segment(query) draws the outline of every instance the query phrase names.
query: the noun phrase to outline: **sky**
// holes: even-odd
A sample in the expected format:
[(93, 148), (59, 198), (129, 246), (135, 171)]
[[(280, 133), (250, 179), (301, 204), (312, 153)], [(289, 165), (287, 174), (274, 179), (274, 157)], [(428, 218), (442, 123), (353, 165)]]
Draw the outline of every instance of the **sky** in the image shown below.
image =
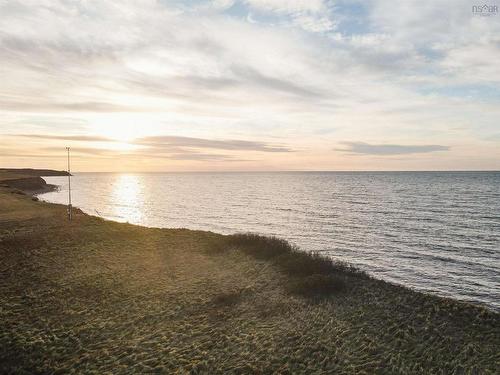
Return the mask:
[(0, 0), (0, 167), (65, 168), (65, 147), (71, 147), (74, 171), (114, 171), (119, 172), (180, 171), (373, 170), (500, 170), (500, 14), (492, 8), (500, 3), (486, 2), (494, 11), (473, 12), (474, 1), (458, 0), (366, 0), (362, 1), (290, 0), (166, 0), (116, 1)]

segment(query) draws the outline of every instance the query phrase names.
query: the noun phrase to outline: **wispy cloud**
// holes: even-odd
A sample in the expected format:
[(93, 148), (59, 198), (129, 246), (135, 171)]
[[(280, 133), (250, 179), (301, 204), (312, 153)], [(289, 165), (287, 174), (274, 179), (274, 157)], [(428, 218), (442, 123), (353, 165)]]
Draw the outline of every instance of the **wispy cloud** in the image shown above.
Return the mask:
[[(212, 160), (255, 160), (251, 168), (314, 169), (366, 168), (347, 154), (406, 155), (435, 152), (430, 168), (500, 168), (498, 132), (500, 68), (499, 17), (473, 17), (470, 0), (443, 1), (413, 0), (398, 3), (392, 0), (354, 1), (302, 0), (189, 0), (132, 2), (116, 0), (77, 2), (47, 0), (36, 6), (28, 0), (0, 1), (0, 64), (3, 76), (0, 91), (0, 140), (19, 154), (24, 141), (38, 147), (42, 140), (75, 142), (89, 142), (89, 157), (95, 142), (113, 142), (115, 147), (106, 166), (95, 163), (81, 164), (84, 170), (121, 168), (122, 164), (112, 162), (124, 140), (135, 139), (136, 148), (123, 152), (131, 157), (138, 147), (145, 158), (159, 158), (154, 162), (137, 163), (137, 169), (163, 170), (172, 166), (189, 169), (190, 163), (174, 163), (178, 160), (206, 161), (207, 170)], [(333, 153), (331, 144), (337, 140), (370, 140), (368, 144), (353, 142), (342, 146), (344, 153)], [(13, 133), (55, 134), (60, 138), (38, 137), (15, 139), (2, 136)], [(422, 158), (402, 157), (399, 168), (415, 168)], [(394, 158), (383, 157), (376, 168), (395, 167)], [(475, 87), (472, 97), (459, 87)]]
[(232, 150), (235, 151), (249, 151), (272, 152), (293, 152), (290, 148), (283, 146), (270, 144), (265, 142), (238, 140), (218, 140), (176, 136), (151, 136), (136, 140), (135, 143), (137, 144), (167, 149), (171, 147), (197, 148), (206, 149)]
[(311, 32), (326, 32), (335, 29), (337, 25), (334, 18), (330, 15), (331, 11), (327, 1), (321, 0), (245, 0), (245, 3), (254, 11), (264, 13), (272, 12), (281, 16), (288, 16), (291, 23)]
[[(107, 149), (95, 147), (89, 147), (77, 146), (72, 148), (72, 154), (73, 158), (78, 158), (83, 159), (87, 158), (108, 159), (118, 159), (122, 158), (129, 159), (145, 160), (145, 158), (152, 160), (156, 159), (165, 160), (188, 161), (248, 161), (247, 159), (243, 159), (229, 155), (214, 153), (207, 153), (199, 152), (195, 150), (173, 147), (169, 149), (161, 150), (154, 148), (146, 148), (139, 151), (130, 151)], [(60, 156), (63, 151), (62, 147), (43, 147), (38, 150), (45, 152), (47, 151), (53, 153), (53, 157)], [(6, 155), (12, 156), (10, 153)]]
[(238, 66), (231, 69), (237, 76), (241, 78), (249, 84), (255, 84), (261, 87), (295, 95), (302, 97), (307, 97), (320, 98), (324, 96), (319, 90), (308, 88), (304, 85), (300, 85), (290, 80), (281, 79), (266, 75), (253, 68), (246, 66)]
[(64, 102), (37, 97), (38, 98), (29, 98), (29, 100), (22, 101), (9, 99), (0, 99), (0, 102), (4, 110), (28, 112), (60, 112), (64, 113), (79, 112), (103, 113), (122, 112), (147, 112), (156, 111), (158, 108), (146, 107), (140, 107), (133, 105), (116, 104), (105, 102)]
[(108, 137), (89, 135), (62, 135), (28, 134), (13, 134), (10, 136), (35, 139), (56, 140), (60, 140), (88, 142), (114, 142), (117, 140)]
[(166, 155), (162, 154), (157, 154), (153, 156), (157, 158), (161, 158), (173, 160), (188, 161), (230, 161), (234, 162), (251, 161), (248, 159), (242, 159), (238, 158), (228, 155), (208, 153), (203, 153), (191, 151), (185, 151), (181, 152), (171, 153)]
[[(74, 142), (72, 149), (74, 157), (84, 160), (99, 159), (104, 160), (126, 158), (130, 160), (161, 160), (207, 162), (248, 162), (256, 159), (247, 156), (242, 157), (240, 153), (291, 153), (292, 149), (283, 145), (265, 142), (241, 140), (221, 140), (167, 135), (144, 137), (136, 139), (125, 144), (109, 137), (93, 135), (56, 135), (34, 134), (12, 134), (13, 138), (26, 138), (34, 141), (41, 140), (56, 142)], [(64, 150), (62, 146), (41, 146), (38, 142), (30, 149), (56, 156)], [(10, 149), (3, 154), (8, 157), (19, 155), (19, 150)], [(109, 147), (112, 145), (128, 146), (124, 149)]]
[[(130, 142), (131, 144), (150, 147), (167, 149), (178, 148), (218, 149), (221, 150), (246, 151), (275, 152), (292, 152), (293, 150), (285, 146), (272, 144), (265, 142), (241, 140), (222, 140), (177, 136), (161, 135), (163, 136), (152, 136), (139, 138)], [(55, 135), (33, 134), (13, 134), (10, 136), (35, 139), (58, 140), (85, 142), (119, 142), (113, 138), (93, 135)]]
[(342, 142), (341, 144), (345, 146), (344, 148), (336, 148), (335, 151), (342, 151), (356, 154), (379, 155), (397, 155), (410, 154), (427, 153), (439, 151), (448, 151), (450, 147), (439, 145), (408, 145), (386, 144), (372, 144), (361, 142)]
[[(118, 155), (128, 154), (128, 152), (121, 151), (117, 150), (94, 147), (75, 146), (71, 148), (71, 152), (73, 156), (80, 154), (87, 156), (91, 156), (102, 157), (108, 156), (110, 157)], [(51, 147), (40, 147), (39, 150), (47, 151), (56, 154), (65, 154), (65, 149), (62, 147), (53, 146)]]

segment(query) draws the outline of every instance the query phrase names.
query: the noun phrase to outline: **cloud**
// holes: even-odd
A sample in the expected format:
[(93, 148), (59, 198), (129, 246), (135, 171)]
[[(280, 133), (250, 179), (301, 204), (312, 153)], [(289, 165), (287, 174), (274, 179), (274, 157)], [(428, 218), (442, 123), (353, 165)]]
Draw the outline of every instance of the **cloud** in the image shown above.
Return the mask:
[(195, 152), (191, 151), (191, 152), (174, 153), (166, 155), (154, 155), (154, 157), (168, 159), (172, 160), (193, 161), (234, 161), (232, 162), (250, 161), (247, 159), (241, 159), (237, 158), (227, 155), (219, 154), (203, 153)]
[[(247, 162), (255, 160), (234, 155), (209, 152), (203, 152), (193, 149), (174, 146), (166, 148), (156, 147), (148, 147), (138, 150), (123, 150), (78, 145), (71, 148), (71, 155), (73, 159), (86, 161), (93, 160), (108, 161), (124, 159), (125, 160), (134, 160), (142, 162), (146, 160), (150, 161), (159, 160), (185, 161), (206, 162)], [(30, 153), (22, 153), (19, 149), (2, 147), (0, 143), (0, 152), (4, 158), (47, 158), (65, 160), (66, 152), (64, 148), (55, 146), (43, 147), (30, 147)], [(91, 138), (68, 137), (69, 139), (83, 141), (90, 141)]]
[[(150, 94), (188, 100), (201, 100), (215, 102), (232, 100), (227, 93), (241, 91), (250, 92), (254, 91), (263, 94), (269, 93), (272, 95), (283, 94), (303, 100), (320, 99), (325, 97), (323, 90), (312, 88), (301, 82), (294, 82), (293, 77), (280, 78), (275, 75), (265, 73), (249, 65), (241, 64), (234, 64), (228, 67), (224, 76), (209, 76), (193, 75), (173, 76), (166, 80), (160, 80), (145, 76), (137, 75), (128, 78), (124, 83), (134, 90), (139, 90)], [(92, 106), (88, 106), (88, 110), (92, 110)], [(152, 111), (145, 107), (144, 111)], [(116, 107), (117, 111), (124, 108)], [(218, 97), (223, 94), (222, 98)], [(82, 109), (86, 107), (82, 105)]]
[[(331, 168), (329, 156), (334, 135), (338, 139), (368, 139), (378, 147), (388, 140), (405, 139), (410, 145), (443, 144), (460, 144), (479, 160), (499, 159), (494, 146), (484, 147), (486, 142), (498, 142), (499, 96), (486, 94), (485, 85), (496, 89), (499, 83), (500, 27), (497, 17), (473, 17), (469, 0), (453, 2), (410, 0), (401, 4), (390, 0), (356, 1), (287, 0), (221, 0), (214, 3), (187, 0), (70, 2), (61, 0), (23, 1), (0, 1), (0, 63), (2, 74), (0, 89), (0, 133), (44, 133), (72, 137), (77, 134), (112, 134), (124, 124), (135, 127), (138, 136), (169, 134), (189, 136), (141, 144), (143, 150), (179, 152), (188, 151), (203, 153), (231, 154), (236, 158), (252, 158), (254, 152), (266, 152), (266, 164), (286, 169), (293, 158), (297, 169), (321, 163), (323, 168)], [(476, 84), (479, 88), (473, 98), (456, 96), (458, 86)], [(458, 147), (446, 154), (446, 159), (460, 167), (465, 158)], [(392, 154), (431, 150), (394, 148), (376, 151)], [(462, 132), (449, 132), (458, 125), (467, 128)], [(363, 150), (361, 146), (344, 145), (346, 149)], [(45, 119), (42, 124), (29, 123), (32, 119)], [(97, 143), (113, 141), (108, 139), (94, 139)], [(308, 150), (303, 153), (286, 154), (295, 150)], [(57, 141), (83, 139), (53, 138)], [(279, 139), (282, 144), (273, 144), (272, 139)], [(263, 164), (256, 163), (252, 168), (259, 169)]]
[(263, 13), (275, 13), (282, 16), (289, 16), (292, 24), (296, 25), (307, 31), (314, 32), (325, 32), (330, 31), (336, 28), (336, 23), (330, 13), (331, 13), (326, 1), (320, 0), (246, 0), (245, 2), (252, 10)]
[(261, 87), (286, 93), (301, 97), (320, 98), (324, 95), (318, 90), (310, 89), (302, 85), (297, 84), (289, 80), (281, 79), (266, 75), (248, 66), (238, 66), (231, 69), (233, 73), (235, 73), (237, 77), (243, 78), (248, 84), (255, 84)]
[(10, 136), (29, 138), (35, 139), (58, 140), (78, 141), (87, 142), (115, 142), (117, 141), (107, 137), (100, 136), (84, 135), (54, 135), (32, 134), (13, 134)]
[(138, 139), (134, 142), (137, 144), (149, 146), (157, 148), (163, 148), (167, 149), (171, 147), (193, 148), (226, 150), (239, 151), (281, 152), (293, 152), (290, 148), (278, 145), (273, 145), (265, 142), (236, 140), (217, 140), (188, 137), (176, 136), (152, 136)]
[(448, 151), (450, 147), (439, 145), (408, 145), (386, 144), (370, 144), (362, 142), (340, 142), (347, 147), (334, 149), (337, 151), (342, 151), (356, 154), (377, 155), (397, 155), (410, 154), (427, 153), (439, 151)]
[(45, 98), (34, 98), (29, 101), (19, 101), (7, 99), (0, 100), (3, 109), (7, 110), (27, 112), (90, 112), (96, 113), (99, 112), (103, 113), (122, 112), (150, 112), (156, 110), (153, 108), (142, 108), (132, 105), (123, 105), (104, 102), (82, 102), (66, 103), (55, 100), (48, 100)]
[(307, 12), (316, 13), (322, 11), (324, 7), (324, 3), (323, 0), (246, 0), (246, 3), (253, 7), (257, 9), (271, 11), (275, 11), (283, 13), (303, 12)]
[[(274, 153), (281, 153), (294, 152), (291, 148), (266, 142), (239, 140), (221, 140), (179, 136), (174, 136), (164, 135), (162, 136), (152, 136), (139, 138), (129, 142), (130, 144), (144, 147), (147, 153), (155, 153), (166, 152), (178, 154), (185, 152), (193, 153), (192, 149), (210, 149), (232, 151), (250, 151)], [(119, 142), (119, 141), (108, 137), (89, 135), (60, 135), (26, 134), (13, 134), (10, 136), (37, 139), (63, 141), (92, 142)], [(74, 148), (83, 152), (93, 152), (94, 148), (78, 148)], [(105, 150), (102, 147), (97, 150)], [(55, 148), (47, 148), (52, 150)]]
[[(128, 154), (122, 151), (102, 148), (92, 147), (86, 147), (78, 146), (71, 148), (71, 153), (74, 157), (76, 153), (77, 154), (83, 154), (93, 156), (112, 156), (124, 154)], [(39, 149), (45, 151), (54, 152), (60, 155), (61, 154), (65, 155), (65, 149), (61, 147), (43, 147)]]
[[(196, 161), (242, 161), (230, 155), (210, 153), (201, 153), (196, 151), (173, 148), (169, 150), (160, 151), (156, 149), (145, 149), (140, 152), (134, 152), (108, 149), (93, 147), (72, 147), (72, 157), (84, 157), (111, 158), (111, 159), (123, 157), (129, 159), (133, 159), (144, 160), (145, 158), (152, 159), (166, 159), (173, 160)], [(43, 150), (60, 153), (62, 149), (59, 147), (45, 147), (40, 150)]]
[[(145, 148), (139, 152), (135, 151), (129, 151), (117, 150), (94, 147), (84, 147), (78, 146), (72, 148), (72, 158), (86, 158), (111, 159), (121, 158), (142, 160), (149, 159), (162, 159), (182, 161), (251, 161), (248, 159), (243, 159), (230, 155), (224, 154), (199, 152), (194, 150), (175, 147), (167, 148), (169, 149)], [(53, 157), (60, 157), (61, 153), (65, 155), (61, 147), (43, 147), (38, 150), (45, 151), (54, 152)], [(9, 156), (19, 156), (19, 154), (13, 153), (5, 153)]]

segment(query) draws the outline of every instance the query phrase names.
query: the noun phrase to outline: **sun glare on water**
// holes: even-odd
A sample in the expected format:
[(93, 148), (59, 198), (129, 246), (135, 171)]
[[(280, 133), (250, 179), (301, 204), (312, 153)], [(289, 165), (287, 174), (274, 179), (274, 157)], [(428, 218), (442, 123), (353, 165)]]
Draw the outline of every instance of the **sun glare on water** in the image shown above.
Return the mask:
[(112, 186), (112, 195), (119, 204), (114, 206), (114, 217), (120, 221), (124, 221), (134, 223), (140, 223), (143, 216), (143, 213), (141, 209), (143, 202), (143, 190), (144, 188), (138, 176), (131, 174), (122, 174), (117, 176)]

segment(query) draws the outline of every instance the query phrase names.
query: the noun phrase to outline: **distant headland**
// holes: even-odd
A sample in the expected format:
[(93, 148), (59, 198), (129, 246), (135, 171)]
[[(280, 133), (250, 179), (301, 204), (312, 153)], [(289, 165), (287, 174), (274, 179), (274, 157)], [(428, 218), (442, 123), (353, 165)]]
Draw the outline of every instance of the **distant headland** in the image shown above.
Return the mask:
[(17, 175), (30, 176), (67, 176), (69, 172), (65, 171), (46, 169), (21, 168), (0, 168), (0, 173), (9, 173)]
[(57, 189), (57, 185), (47, 184), (46, 181), (40, 176), (68, 176), (68, 171), (60, 171), (47, 169), (15, 168), (0, 168), (0, 182), (2, 186), (15, 189), (33, 195), (48, 192)]

